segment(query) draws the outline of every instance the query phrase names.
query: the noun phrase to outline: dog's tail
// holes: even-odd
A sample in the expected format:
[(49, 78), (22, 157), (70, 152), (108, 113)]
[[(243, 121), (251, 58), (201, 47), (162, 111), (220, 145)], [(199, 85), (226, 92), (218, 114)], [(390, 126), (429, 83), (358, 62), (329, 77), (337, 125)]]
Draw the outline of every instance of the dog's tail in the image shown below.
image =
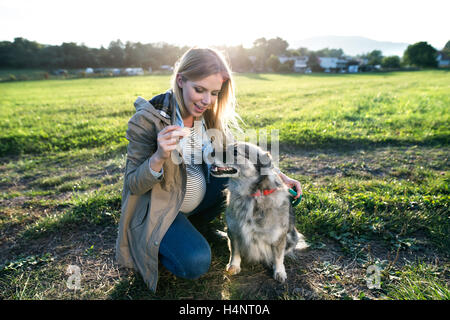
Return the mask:
[(297, 260), (297, 255), (296, 257), (295, 251), (300, 250), (304, 250), (309, 247), (309, 246), (305, 240), (304, 236), (300, 233), (294, 228), (293, 229), (293, 230), (288, 233), (287, 238), (286, 244), (285, 255), (289, 257), (294, 260)]
[(288, 232), (286, 240), (286, 244), (285, 253), (287, 254), (289, 253), (295, 248), (300, 237), (299, 235), (300, 235), (294, 227)]
[(295, 227), (295, 213), (293, 208), (291, 204), (290, 209), (290, 221), (289, 230), (287, 234), (285, 253), (291, 257), (295, 258), (294, 252), (294, 248), (296, 250), (301, 250), (305, 249), (309, 246), (306, 242), (304, 236), (300, 233), (299, 233)]

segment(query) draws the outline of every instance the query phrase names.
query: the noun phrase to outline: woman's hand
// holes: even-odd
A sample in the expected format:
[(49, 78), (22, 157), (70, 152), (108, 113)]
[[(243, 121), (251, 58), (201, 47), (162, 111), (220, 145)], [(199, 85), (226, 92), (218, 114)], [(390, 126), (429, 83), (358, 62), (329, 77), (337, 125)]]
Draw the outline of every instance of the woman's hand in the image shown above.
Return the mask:
[(179, 126), (174, 125), (170, 125), (161, 130), (158, 134), (157, 139), (157, 149), (150, 159), (150, 166), (154, 171), (158, 172), (162, 169), (163, 164), (170, 156), (171, 152), (177, 148), (177, 145), (180, 139), (186, 136), (188, 133)]
[(287, 176), (281, 172), (280, 171), (279, 175), (282, 180), (287, 186), (291, 188), (295, 187), (297, 191), (297, 195), (293, 198), (295, 199), (299, 198), (302, 194), (302, 190), (300, 182), (294, 179), (292, 179)]

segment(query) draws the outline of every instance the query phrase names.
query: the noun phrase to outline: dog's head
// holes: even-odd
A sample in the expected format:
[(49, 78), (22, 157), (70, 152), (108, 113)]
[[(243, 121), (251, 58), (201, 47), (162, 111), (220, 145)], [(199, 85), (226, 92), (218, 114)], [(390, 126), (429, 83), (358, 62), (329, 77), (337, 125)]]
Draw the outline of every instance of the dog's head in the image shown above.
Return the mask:
[(232, 178), (245, 177), (254, 177), (268, 174), (268, 170), (273, 169), (272, 160), (270, 153), (251, 143), (239, 142), (227, 145), (225, 149), (221, 150), (214, 150), (211, 154), (213, 161), (211, 168), (211, 174), (216, 177), (228, 177)]

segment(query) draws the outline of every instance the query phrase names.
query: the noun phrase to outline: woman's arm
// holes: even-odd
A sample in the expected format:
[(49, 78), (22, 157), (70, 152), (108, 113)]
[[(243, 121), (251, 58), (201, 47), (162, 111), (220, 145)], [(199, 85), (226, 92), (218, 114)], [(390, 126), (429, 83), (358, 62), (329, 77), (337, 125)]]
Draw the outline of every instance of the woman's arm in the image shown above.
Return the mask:
[(162, 177), (158, 178), (154, 176), (150, 170), (150, 161), (151, 157), (156, 151), (156, 129), (154, 123), (143, 118), (143, 116), (137, 113), (132, 117), (128, 123), (128, 128), (126, 133), (126, 137), (129, 142), (127, 149), (127, 159), (125, 177), (126, 182), (130, 190), (131, 194), (140, 195), (149, 191), (155, 184), (160, 182)]
[(126, 136), (129, 141), (127, 152), (127, 159), (126, 180), (132, 194), (140, 195), (149, 191), (154, 185), (162, 180), (162, 174), (157, 174), (163, 171), (162, 170), (164, 162), (169, 160), (171, 152), (176, 149), (177, 144), (180, 138), (188, 134), (178, 126), (173, 125), (167, 126), (158, 133), (154, 121), (137, 112), (130, 120), (128, 124), (128, 128)]
[(283, 182), (284, 183), (290, 188), (295, 187), (297, 191), (297, 196), (293, 197), (296, 199), (300, 197), (301, 194), (302, 196), (302, 190), (300, 182), (294, 179), (292, 179), (287, 176), (283, 173), (277, 168), (275, 168), (275, 170)]

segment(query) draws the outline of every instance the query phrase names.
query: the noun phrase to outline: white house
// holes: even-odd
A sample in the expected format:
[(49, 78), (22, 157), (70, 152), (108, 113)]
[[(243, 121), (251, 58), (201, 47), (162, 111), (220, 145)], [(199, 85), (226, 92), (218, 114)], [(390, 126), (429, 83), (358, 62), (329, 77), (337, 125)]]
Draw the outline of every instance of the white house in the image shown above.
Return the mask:
[(294, 72), (305, 72), (307, 69), (307, 63), (309, 58), (306, 56), (301, 56), (303, 57), (297, 56), (289, 57), (283, 56), (279, 56), (281, 57), (278, 57), (281, 64), (283, 64), (288, 61), (294, 61), (294, 65), (293, 66)]
[(307, 63), (309, 58), (307, 57), (301, 57), (304, 59), (299, 59), (295, 60), (294, 67), (294, 71), (297, 72), (306, 72), (306, 71), (308, 68)]
[[(355, 60), (350, 57), (344, 57), (340, 58), (332, 57), (318, 57), (319, 63), (321, 68), (323, 68), (325, 72), (342, 72), (357, 73), (359, 70), (360, 61)], [(307, 73), (312, 71), (308, 67), (308, 63), (309, 57), (305, 56), (299, 57), (301, 56), (286, 57), (288, 56), (278, 56), (280, 63), (284, 63), (288, 61), (294, 61), (293, 70), (297, 72)]]
[(347, 60), (333, 57), (318, 57), (321, 68), (323, 68), (325, 72), (338, 71), (346, 70), (345, 69), (347, 64)]
[(437, 54), (437, 60), (439, 69), (440, 68), (446, 68), (450, 67), (450, 56), (445, 53), (441, 51), (440, 50)]

